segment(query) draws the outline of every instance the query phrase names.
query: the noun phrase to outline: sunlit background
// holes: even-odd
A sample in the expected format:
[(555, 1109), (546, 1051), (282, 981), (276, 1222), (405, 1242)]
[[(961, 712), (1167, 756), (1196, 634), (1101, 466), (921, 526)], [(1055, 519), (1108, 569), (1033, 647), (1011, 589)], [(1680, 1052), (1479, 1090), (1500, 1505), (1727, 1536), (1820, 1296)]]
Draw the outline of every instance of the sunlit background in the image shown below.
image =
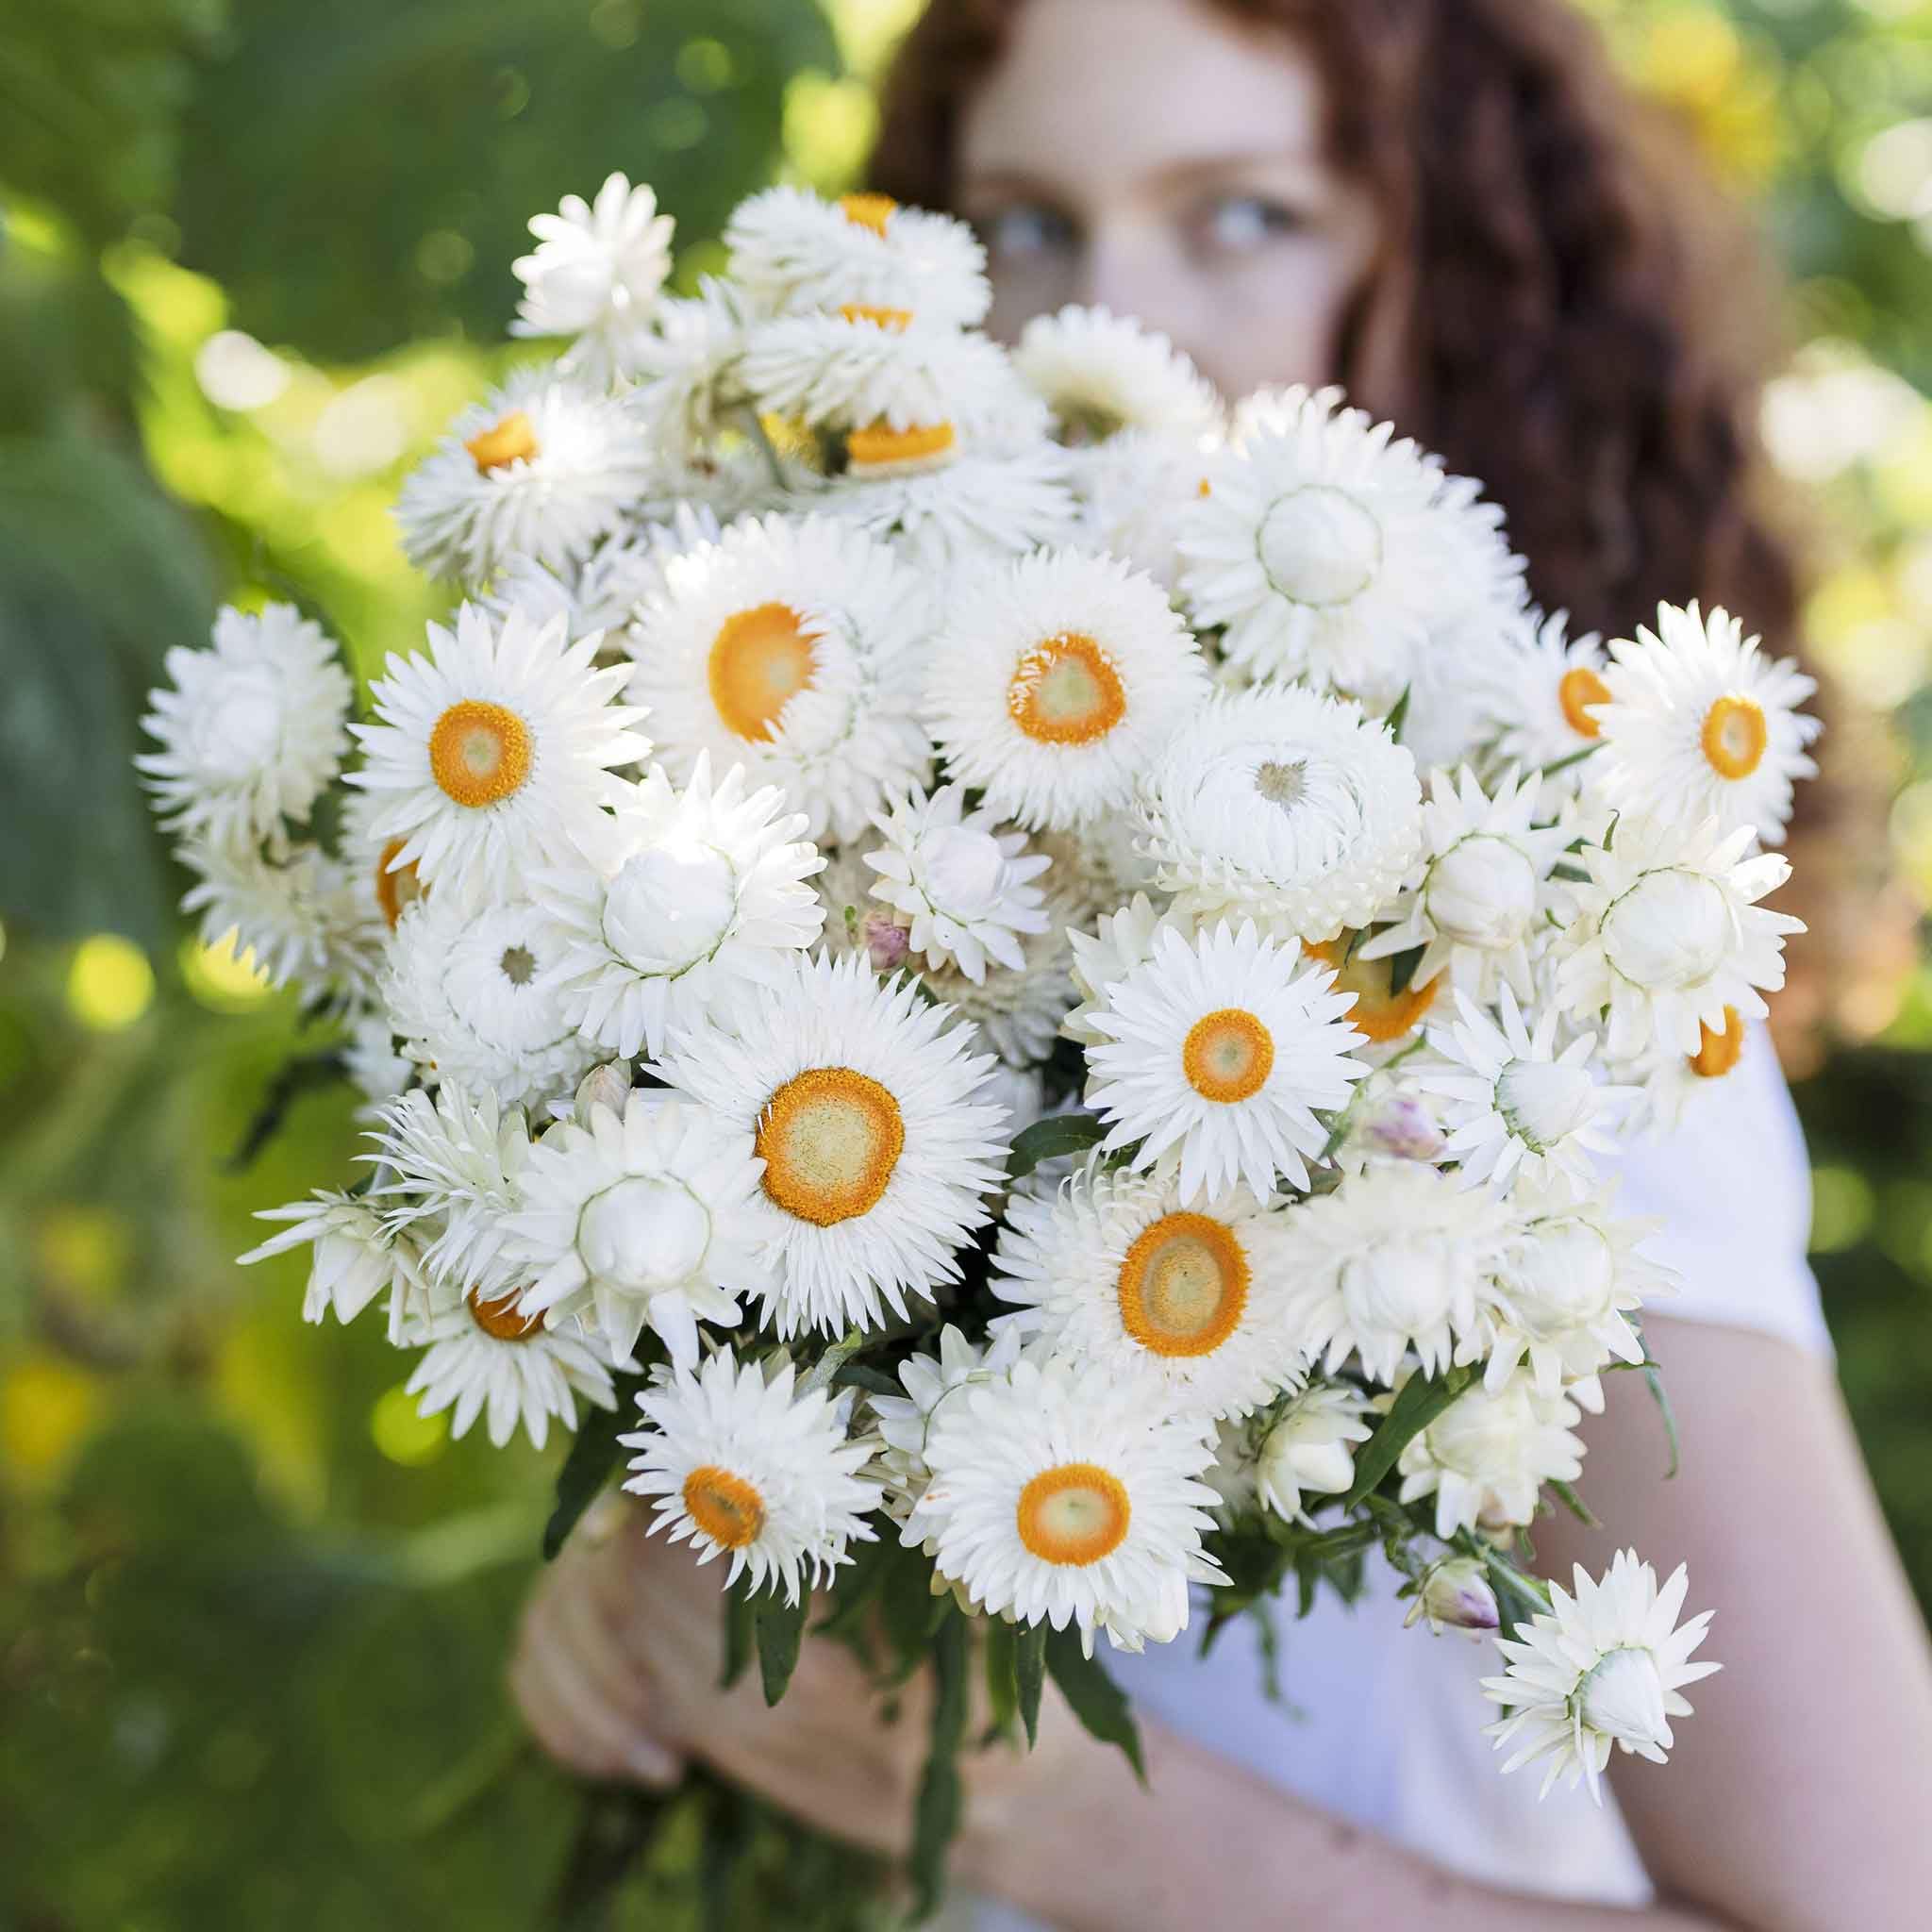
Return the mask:
[[(416, 641), (441, 598), (405, 566), (387, 510), (401, 476), (454, 412), (501, 370), (523, 219), (622, 166), (679, 217), (684, 278), (717, 261), (715, 230), (735, 199), (773, 177), (846, 186), (874, 126), (869, 81), (916, 5), (907, 0), (0, 0), (0, 1921), (44, 1928), (524, 1926), (539, 1922), (575, 1828), (579, 1799), (524, 1746), (499, 1689), (506, 1630), (529, 1573), (554, 1461), (419, 1422), (380, 1329), (302, 1326), (299, 1258), (242, 1273), (249, 1213), (347, 1172), (356, 1130), (341, 1092), (300, 1091), (300, 1019), (243, 961), (184, 939), (171, 908), (179, 891), (129, 773), (142, 700), (170, 645), (200, 641), (218, 598), (292, 597), (325, 617), (364, 675)], [(1765, 441), (1801, 506), (1813, 565), (1807, 629), (1859, 700), (1893, 720), (1901, 785), (1890, 833), (1903, 877), (1932, 893), (1932, 6), (1900, 0), (1592, 0), (1630, 74), (1690, 118), (1723, 177), (1761, 206), (1794, 282), (1791, 362), (1765, 397)], [(1857, 1422), (1921, 1594), (1932, 1602), (1932, 993), (1924, 968), (1854, 1002), (1847, 1039), (1798, 1091), (1816, 1158), (1816, 1257)], [(808, 1924), (799, 1873), (748, 1851), (730, 1871), (702, 1870), (693, 1819), (678, 1819), (618, 1907), (625, 1925)], [(294, 1063), (287, 1127), (245, 1174), (228, 1165), (266, 1090)]]

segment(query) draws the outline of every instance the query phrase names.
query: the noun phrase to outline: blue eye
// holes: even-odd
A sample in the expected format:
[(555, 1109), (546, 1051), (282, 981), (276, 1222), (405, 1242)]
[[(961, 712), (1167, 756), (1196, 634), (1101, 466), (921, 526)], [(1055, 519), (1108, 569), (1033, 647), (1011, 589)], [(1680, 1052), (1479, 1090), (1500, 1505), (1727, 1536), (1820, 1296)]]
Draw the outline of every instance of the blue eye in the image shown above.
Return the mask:
[(1294, 232), (1303, 225), (1302, 216), (1291, 207), (1259, 194), (1239, 194), (1217, 197), (1205, 209), (1207, 239), (1213, 247), (1230, 253), (1247, 253), (1281, 236)]
[(1074, 227), (1064, 217), (1044, 207), (1022, 204), (1004, 209), (975, 224), (991, 256), (996, 259), (1022, 260), (1072, 247)]

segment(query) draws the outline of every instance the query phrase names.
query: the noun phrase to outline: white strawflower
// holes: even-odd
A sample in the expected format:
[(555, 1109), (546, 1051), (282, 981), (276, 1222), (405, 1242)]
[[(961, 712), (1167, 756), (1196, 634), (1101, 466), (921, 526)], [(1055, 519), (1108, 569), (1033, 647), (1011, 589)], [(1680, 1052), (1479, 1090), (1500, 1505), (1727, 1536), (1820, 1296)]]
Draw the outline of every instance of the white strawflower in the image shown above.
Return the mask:
[(257, 616), (225, 606), (215, 618), (211, 649), (170, 648), (163, 662), (174, 688), (154, 689), (142, 727), (162, 748), (135, 757), (166, 828), (202, 834), (224, 850), (282, 834), (284, 821), (302, 821), (339, 770), (348, 744), (346, 723), (353, 689), (332, 640), (289, 604), (270, 604)]
[(1081, 529), (1077, 541), (1083, 548), (1114, 554), (1151, 576), (1173, 596), (1185, 564), (1176, 543), (1185, 508), (1198, 497), (1203, 477), (1201, 450), (1193, 441), (1174, 440), (1150, 429), (1123, 429), (1097, 443), (1076, 446), (1067, 451), (1072, 483), (1081, 508)]
[(662, 297), (655, 310), (653, 329), (633, 340), (628, 358), (637, 384), (628, 396), (641, 435), (665, 466), (660, 481), (685, 494), (697, 494), (707, 471), (716, 472), (719, 461), (709, 445), (744, 399), (736, 375), (752, 313), (742, 291), (714, 276), (702, 276), (694, 297)]
[(669, 559), (718, 540), (722, 530), (719, 518), (708, 505), (678, 501), (667, 520), (628, 526), (602, 541), (581, 560), (554, 567), (515, 558), (499, 573), (483, 601), (499, 621), (513, 608), (540, 625), (561, 613), (567, 637), (581, 638), (594, 631), (603, 634), (599, 656), (610, 655), (641, 605), (665, 591), (664, 568)]
[(1216, 697), (1184, 721), (1143, 774), (1138, 808), (1144, 834), (1141, 848), (1154, 862), (1163, 890), (1191, 893), (1204, 905), (1236, 905), (1310, 941), (1331, 940), (1343, 926), (1365, 927), (1407, 876), (1420, 839), (1420, 790), (1411, 756), (1357, 707), (1307, 690), (1282, 688)]
[(1198, 1427), (1149, 1410), (1142, 1385), (1116, 1383), (1099, 1367), (1022, 1358), (1004, 1380), (968, 1385), (937, 1410), (926, 1432), (925, 1457), (932, 1474), (901, 1534), (907, 1544), (930, 1543), (937, 1571), (988, 1614), (1063, 1629), (1074, 1623), (1090, 1651), (1094, 1631), (1104, 1627), (1116, 1649), (1140, 1650), (1147, 1641), (1169, 1641), (1188, 1624), (1190, 1581), (1226, 1581), (1201, 1545), (1215, 1493), (1200, 1479), (1211, 1454)]
[(924, 586), (880, 543), (828, 519), (773, 516), (727, 529), (718, 541), (666, 563), (666, 595), (646, 605), (629, 637), (635, 659), (628, 694), (648, 706), (665, 768), (680, 782), (688, 780), (704, 752), (722, 769), (742, 762), (751, 784), (778, 786), (791, 808), (806, 815), (808, 837), (856, 838), (884, 800), (926, 779), (931, 746), (916, 714), (929, 613)]
[(630, 794), (593, 856), (573, 869), (532, 873), (529, 890), (547, 918), (558, 950), (555, 982), (561, 1008), (579, 1030), (625, 1058), (661, 1048), (673, 1017), (701, 1017), (714, 1002), (729, 1003), (742, 986), (763, 980), (785, 952), (807, 948), (819, 938), (824, 913), (809, 880), (824, 862), (804, 840), (805, 815), (784, 813), (782, 793), (770, 786), (747, 795), (742, 767), (733, 766), (714, 788), (708, 753), (699, 753), (688, 786), (678, 791), (656, 766)]
[(1074, 997), (1069, 969), (1071, 956), (1065, 932), (1055, 927), (1042, 934), (1022, 936), (1022, 964), (1016, 968), (991, 963), (978, 982), (968, 977), (956, 961), (939, 968), (920, 963), (920, 977), (927, 991), (952, 1008), (979, 1030), (983, 1042), (1009, 1071), (1035, 1067), (1046, 1059)]
[(600, 394), (549, 368), (521, 372), (481, 402), (460, 412), (438, 444), (403, 484), (394, 512), (410, 562), (429, 574), (478, 585), (513, 558), (525, 557), (557, 568), (586, 552), (651, 491), (658, 466), (639, 415), (625, 400)]
[(598, 1330), (614, 1359), (628, 1356), (646, 1324), (662, 1338), (676, 1367), (692, 1369), (698, 1361), (700, 1320), (736, 1326), (739, 1291), (764, 1284), (766, 1276), (742, 1228), (760, 1174), (749, 1134), (725, 1125), (702, 1108), (644, 1091), (631, 1091), (620, 1110), (593, 1103), (579, 1123), (559, 1123), (536, 1142), (519, 1176), (520, 1205), (503, 1229), (522, 1271), (531, 1277), (518, 1306), (555, 1325), (575, 1314)]
[(634, 189), (623, 173), (611, 173), (590, 204), (575, 194), (565, 195), (557, 212), (535, 215), (527, 225), (539, 246), (512, 263), (512, 272), (525, 288), (509, 332), (515, 336), (568, 336), (576, 338), (565, 365), (592, 383), (608, 383), (615, 373), (629, 371), (629, 345), (647, 325), (671, 265), (672, 217), (658, 213), (654, 190), (641, 183)]
[(1483, 1680), (1484, 1694), (1504, 1707), (1505, 1716), (1486, 1729), (1500, 1750), (1514, 1745), (1502, 1769), (1507, 1773), (1542, 1757), (1548, 1760), (1541, 1794), (1545, 1796), (1561, 1776), (1571, 1788), (1581, 1775), (1601, 1803), (1600, 1778), (1614, 1747), (1662, 1763), (1674, 1740), (1669, 1720), (1692, 1714), (1682, 1689), (1720, 1670), (1719, 1663), (1688, 1661), (1704, 1641), (1711, 1611), (1677, 1624), (1689, 1584), (1682, 1564), (1659, 1591), (1653, 1568), (1626, 1549), (1618, 1553), (1601, 1580), (1592, 1580), (1579, 1564), (1574, 1569), (1574, 1597), (1553, 1582), (1551, 1614), (1536, 1614), (1515, 1641), (1498, 1639), (1506, 1674)]
[(608, 769), (639, 761), (650, 751), (649, 740), (631, 728), (644, 714), (609, 701), (625, 680), (625, 667), (594, 668), (595, 637), (568, 643), (560, 617), (538, 626), (514, 610), (495, 625), (482, 608), (465, 604), (451, 629), (428, 625), (429, 655), (390, 656), (386, 675), (371, 688), (376, 723), (353, 726), (364, 748), (365, 764), (348, 778), (380, 803), (370, 823), (371, 838), (403, 840), (385, 870), (414, 868), (421, 884), (441, 896), (472, 900), (513, 890), (530, 866), (570, 862), (580, 841), (592, 841), (629, 789)]
[(1198, 650), (1158, 586), (1114, 558), (1064, 551), (1036, 554), (956, 586), (957, 616), (934, 644), (928, 676), (927, 716), (952, 776), (984, 791), (987, 807), (1029, 827), (1074, 827), (1123, 809), (1132, 795), (1136, 777), (1182, 716), (1204, 697), (1208, 685)]
[(1402, 1053), (1416, 1042), (1425, 1019), (1436, 1011), (1446, 982), (1440, 977), (1420, 983), (1412, 974), (1397, 989), (1394, 958), (1387, 957), (1367, 958), (1360, 934), (1346, 929), (1331, 940), (1305, 944), (1304, 951), (1334, 973), (1336, 991), (1355, 995), (1348, 1021), (1369, 1042), (1359, 1055), (1375, 1067)]
[(1271, 1195), (1280, 1175), (1300, 1189), (1308, 1186), (1307, 1157), (1319, 1156), (1328, 1132), (1314, 1111), (1341, 1108), (1367, 1069), (1349, 1053), (1361, 1038), (1346, 1023), (1347, 997), (1334, 992), (1328, 973), (1303, 960), (1298, 943), (1262, 938), (1251, 921), (1235, 929), (1224, 921), (1190, 941), (1170, 927), (1157, 935), (1150, 957), (1112, 985), (1087, 1021), (1103, 1041), (1089, 1049), (1088, 1105), (1110, 1123), (1105, 1148), (1138, 1146), (1130, 1161), (1143, 1171), (1175, 1155), (1182, 1198), (1212, 1197), (1239, 1181), (1261, 1199)]
[(957, 1325), (948, 1322), (940, 1331), (938, 1356), (911, 1354), (899, 1364), (898, 1374), (905, 1396), (868, 1395), (867, 1402), (884, 1445), (874, 1468), (885, 1486), (887, 1511), (902, 1524), (932, 1474), (925, 1459), (926, 1438), (942, 1406), (967, 1386), (1003, 1380), (1021, 1355), (1021, 1337), (1016, 1327), (1006, 1325), (981, 1344), (974, 1344)]
[(1499, 763), (1533, 773), (1573, 759), (1557, 777), (1571, 791), (1592, 766), (1602, 740), (1598, 708), (1609, 701), (1602, 639), (1595, 631), (1568, 636), (1568, 615), (1562, 609), (1547, 615), (1531, 610), (1500, 626), (1499, 649), (1486, 656), (1478, 671), (1478, 702), (1493, 731), (1493, 754)]
[(256, 1219), (291, 1224), (237, 1258), (240, 1265), (249, 1265), (306, 1243), (314, 1249), (302, 1311), (304, 1322), (320, 1323), (331, 1311), (341, 1324), (352, 1320), (383, 1292), (391, 1296), (392, 1326), (406, 1304), (427, 1293), (420, 1257), (413, 1241), (394, 1230), (367, 1200), (336, 1191), (316, 1190), (309, 1199), (254, 1213)]
[(1783, 935), (1804, 929), (1802, 921), (1756, 904), (1788, 878), (1790, 864), (1777, 854), (1749, 854), (1755, 834), (1743, 825), (1725, 836), (1715, 818), (1690, 824), (1629, 812), (1616, 820), (1610, 849), (1586, 845), (1579, 856), (1591, 879), (1571, 889), (1576, 913), (1554, 941), (1558, 1003), (1586, 1024), (1607, 1013), (1607, 1050), (1614, 1059), (1631, 1058), (1657, 1044), (1689, 1055), (1703, 1048), (1703, 1027), (1719, 1034), (1729, 1026), (1728, 1013), (1760, 1019), (1768, 1010), (1759, 990), (1776, 991), (1784, 982)]
[(1505, 1252), (1508, 1224), (1498, 1203), (1484, 1191), (1464, 1190), (1453, 1176), (1418, 1161), (1369, 1165), (1328, 1193), (1311, 1198), (1291, 1213), (1285, 1232), (1284, 1272), (1302, 1346), (1332, 1374), (1355, 1352), (1370, 1380), (1392, 1384), (1407, 1352), (1413, 1349), (1424, 1373), (1433, 1374), (1451, 1364), (1458, 1346), (1476, 1334), (1488, 1285)]
[(1354, 1447), (1372, 1436), (1368, 1397), (1351, 1384), (1317, 1382), (1294, 1396), (1262, 1437), (1256, 1454), (1254, 1480), (1258, 1498), (1286, 1521), (1307, 1523), (1304, 1496), (1343, 1494), (1354, 1485)]
[(1068, 935), (1072, 956), (1072, 978), (1079, 1002), (1061, 1023), (1062, 1033), (1086, 1046), (1099, 1045), (1111, 1037), (1094, 1025), (1095, 1015), (1106, 1008), (1109, 989), (1151, 956), (1158, 933), (1172, 928), (1191, 939), (1194, 929), (1190, 921), (1174, 918), (1141, 891), (1116, 911), (1099, 915), (1092, 932), (1074, 928)]
[(873, 1452), (870, 1441), (848, 1441), (845, 1418), (852, 1398), (833, 1399), (825, 1390), (800, 1392), (789, 1359), (771, 1373), (720, 1350), (695, 1373), (680, 1371), (638, 1396), (649, 1426), (619, 1440), (636, 1451), (625, 1489), (655, 1500), (651, 1532), (667, 1528), (672, 1541), (690, 1541), (701, 1563), (727, 1555), (725, 1589), (747, 1574), (750, 1592), (781, 1590), (791, 1604), (850, 1559), (849, 1544), (875, 1539), (865, 1516), (881, 1503), (880, 1486), (858, 1474)]
[(1361, 945), (1361, 956), (1370, 960), (1423, 947), (1412, 981), (1425, 985), (1446, 970), (1452, 985), (1485, 1002), (1493, 1000), (1505, 985), (1525, 1003), (1535, 994), (1531, 964), (1557, 891), (1546, 882), (1574, 836), (1566, 825), (1535, 826), (1540, 787), (1536, 776), (1506, 773), (1488, 793), (1466, 765), (1456, 777), (1441, 770), (1431, 774), (1429, 796), (1423, 807), (1423, 870), (1391, 909), (1394, 923)]
[(1445, 1628), (1456, 1628), (1476, 1633), (1500, 1627), (1500, 1607), (1480, 1557), (1459, 1557), (1437, 1560), (1413, 1586), (1414, 1600), (1403, 1624), (1406, 1629), (1425, 1619), (1433, 1635), (1440, 1637)]
[(1045, 933), (1050, 925), (1043, 891), (1031, 883), (1051, 867), (1049, 857), (1029, 851), (1024, 833), (1000, 830), (996, 813), (986, 808), (965, 811), (966, 787), (947, 784), (928, 797), (917, 791), (894, 804), (890, 814), (874, 818), (886, 842), (865, 854), (864, 862), (878, 874), (871, 892), (906, 918), (909, 947), (936, 967), (953, 962), (975, 984), (985, 981), (988, 958), (1018, 971), (1026, 963), (1019, 935)]
[(564, 1092), (602, 1056), (595, 1044), (580, 1037), (556, 991), (554, 974), (562, 958), (545, 917), (527, 901), (505, 902), (468, 909), (440, 893), (406, 910), (392, 938), (382, 993), (393, 1028), (429, 1081), (456, 1080), (470, 1090), (491, 1089), (503, 1105), (538, 1104)]
[(1221, 411), (1214, 391), (1192, 363), (1166, 336), (1105, 308), (1069, 305), (1051, 315), (1035, 316), (1024, 327), (1013, 358), (1018, 375), (1050, 406), (1066, 441), (1101, 441), (1122, 432), (1139, 430), (1192, 442), (1219, 429)]
[(1734, 1072), (1746, 1051), (1769, 1051), (1760, 1028), (1750, 1029), (1735, 1008), (1726, 1006), (1722, 1026), (1699, 1023), (1700, 1046), (1696, 1054), (1687, 1055), (1669, 1045), (1659, 1046), (1616, 1067), (1619, 1076), (1634, 1084), (1641, 1099), (1626, 1124), (1626, 1131), (1637, 1132), (1652, 1126), (1666, 1132), (1675, 1129), (1715, 1085)]
[[(1519, 1373), (1493, 1390), (1480, 1382), (1462, 1392), (1404, 1447), (1398, 1462), (1401, 1502), (1434, 1495), (1434, 1533), (1445, 1541), (1463, 1529), (1500, 1537), (1532, 1523), (1542, 1486), (1551, 1480), (1573, 1481), (1581, 1474), (1582, 1442), (1571, 1427), (1581, 1419), (1576, 1404), (1561, 1393), (1541, 1394), (1530, 1374)], [(1377, 1398), (1385, 1411), (1395, 1398)]]
[(1157, 1406), (1206, 1421), (1251, 1410), (1300, 1376), (1303, 1356), (1281, 1317), (1286, 1287), (1275, 1260), (1282, 1211), (1238, 1186), (1218, 1195), (1203, 1210), (1185, 1208), (1178, 1188), (1118, 1173), (1091, 1162), (1047, 1198), (1019, 1192), (1010, 1199), (991, 1266), (992, 1292), (1021, 1309), (1012, 1322), (1025, 1336), (1042, 1338), (1054, 1354), (1102, 1364), (1120, 1381), (1140, 1378)]
[(1593, 713), (1602, 731), (1603, 750), (1593, 761), (1590, 781), (1613, 807), (1650, 809), (1666, 800), (1672, 811), (1694, 818), (1714, 816), (1726, 833), (1747, 826), (1767, 845), (1782, 843), (1795, 779), (1815, 775), (1818, 767), (1804, 749), (1821, 731), (1820, 721), (1795, 708), (1817, 686), (1791, 659), (1766, 659), (1756, 637), (1744, 639), (1741, 622), (1717, 608), (1705, 617), (1694, 603), (1687, 610), (1661, 605), (1657, 633), (1640, 626), (1637, 639), (1611, 641), (1612, 663), (1603, 675), (1610, 701)]
[(886, 1308), (903, 1319), (908, 1295), (927, 1297), (938, 1284), (959, 1278), (955, 1249), (990, 1218), (983, 1197), (1002, 1183), (1004, 1111), (983, 1096), (992, 1062), (970, 1051), (974, 1037), (946, 1006), (924, 1002), (912, 981), (883, 984), (863, 959), (786, 958), (769, 987), (747, 991), (735, 1013), (675, 1028), (658, 1073), (753, 1139), (764, 1170), (760, 1191), (743, 1209), (741, 1228), (778, 1277), (763, 1303), (780, 1334), (877, 1326)]

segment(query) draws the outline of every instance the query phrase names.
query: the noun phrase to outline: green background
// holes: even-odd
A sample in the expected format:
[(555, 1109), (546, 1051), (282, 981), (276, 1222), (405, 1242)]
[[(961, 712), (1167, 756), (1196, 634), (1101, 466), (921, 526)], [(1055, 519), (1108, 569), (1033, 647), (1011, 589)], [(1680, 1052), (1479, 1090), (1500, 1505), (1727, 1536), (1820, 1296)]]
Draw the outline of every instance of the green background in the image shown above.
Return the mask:
[[(502, 1694), (501, 1660), (559, 1453), (497, 1452), (417, 1420), (381, 1331), (300, 1324), (300, 1258), (241, 1272), (250, 1212), (346, 1174), (357, 1130), (345, 1097), (308, 1094), (251, 1173), (225, 1166), (271, 1078), (304, 1044), (294, 1010), (230, 956), (185, 940), (170, 908), (180, 891), (130, 776), (142, 700), (170, 645), (200, 642), (218, 597), (292, 597), (329, 622), (365, 675), (439, 608), (403, 564), (387, 510), (400, 477), (449, 416), (501, 367), (525, 218), (622, 166), (678, 217), (682, 277), (716, 261), (715, 229), (737, 197), (777, 175), (834, 189), (852, 179), (873, 125), (868, 86), (908, 0), (0, 0), (0, 1923), (42, 1928), (525, 1926), (544, 1920), (583, 1803), (523, 1741)], [(1766, 405), (1773, 453), (1806, 500), (1814, 558), (1808, 632), (1858, 697), (1893, 719), (1901, 781), (1890, 831), (1900, 874), (1923, 894), (1932, 857), (1932, 10), (1909, 0), (1596, 0), (1628, 71), (1692, 120), (1717, 169), (1761, 208), (1792, 275), (1794, 358)], [(1817, 1163), (1816, 1260), (1859, 1430), (1919, 1591), (1932, 1593), (1932, 981), (1923, 969), (1852, 1004), (1856, 1031), (1797, 1091)], [(754, 1815), (697, 1792), (618, 1903), (624, 1924), (805, 1924), (813, 1883)]]

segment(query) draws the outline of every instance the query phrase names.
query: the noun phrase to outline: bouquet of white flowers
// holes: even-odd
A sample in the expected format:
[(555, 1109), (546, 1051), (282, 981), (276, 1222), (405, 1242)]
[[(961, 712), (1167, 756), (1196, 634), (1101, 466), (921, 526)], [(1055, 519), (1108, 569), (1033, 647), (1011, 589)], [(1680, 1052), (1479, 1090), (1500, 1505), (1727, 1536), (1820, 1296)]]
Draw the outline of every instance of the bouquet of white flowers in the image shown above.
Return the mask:
[(995, 345), (980, 247), (960, 224), (874, 197), (764, 192), (732, 217), (725, 274), (666, 295), (669, 220), (620, 175), (535, 222), (518, 332), (571, 340), (460, 418), (401, 493), (405, 546), (471, 599), (374, 684), (364, 718), (331, 640), (291, 607), (221, 614), (210, 651), (173, 651), (142, 764), (196, 883), (185, 904), (333, 1015), (374, 1126), (360, 1178), (268, 1215), (288, 1224), (243, 1260), (310, 1244), (309, 1320), (383, 1306), (425, 1407), (502, 1442), (584, 1424), (561, 1474), (551, 1550), (614, 1470), (722, 1579), (732, 1657), (781, 1695), (814, 1591), (886, 1678), (930, 1663), (941, 1679), (915, 1861), (930, 1895), (944, 1852), (968, 1661), (980, 1649), (999, 1725), (1030, 1733), (1047, 1674), (1092, 1729), (1134, 1750), (1131, 1718), (1093, 1655), (1214, 1628), (1286, 1587), (1357, 1591), (1379, 1550), (1428, 1623), (1499, 1631), (1497, 1745), (1593, 1789), (1613, 1747), (1662, 1760), (1706, 1624), (1629, 1552), (1571, 1594), (1519, 1567), (1544, 1497), (1578, 1511), (1579, 1421), (1611, 1369), (1650, 1374), (1638, 1313), (1671, 1286), (1592, 1161), (1726, 1075), (1783, 974), (1779, 840), (1816, 724), (1794, 708), (1811, 685), (1719, 610), (1675, 609), (1607, 646), (1528, 608), (1522, 566), (1480, 488), (1328, 391), (1264, 391), (1229, 412), (1169, 341), (1103, 309), (1066, 309)]

